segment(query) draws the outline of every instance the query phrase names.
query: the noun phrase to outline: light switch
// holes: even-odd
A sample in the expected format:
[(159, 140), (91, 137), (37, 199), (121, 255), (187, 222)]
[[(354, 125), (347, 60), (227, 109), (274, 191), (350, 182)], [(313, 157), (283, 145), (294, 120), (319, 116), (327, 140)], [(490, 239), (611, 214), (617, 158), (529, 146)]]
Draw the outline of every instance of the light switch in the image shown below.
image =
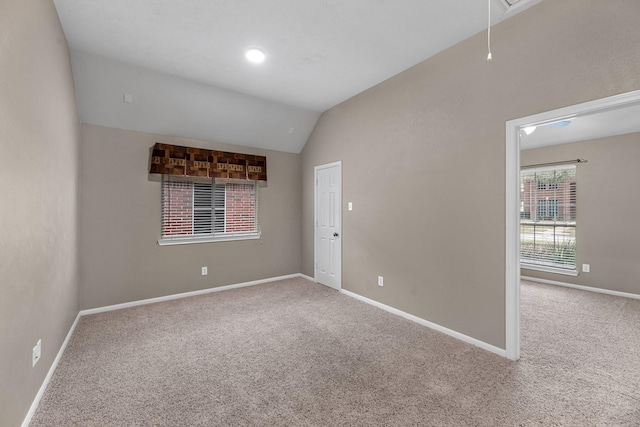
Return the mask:
[(353, 210), (352, 202), (348, 202), (348, 210), (351, 211)]

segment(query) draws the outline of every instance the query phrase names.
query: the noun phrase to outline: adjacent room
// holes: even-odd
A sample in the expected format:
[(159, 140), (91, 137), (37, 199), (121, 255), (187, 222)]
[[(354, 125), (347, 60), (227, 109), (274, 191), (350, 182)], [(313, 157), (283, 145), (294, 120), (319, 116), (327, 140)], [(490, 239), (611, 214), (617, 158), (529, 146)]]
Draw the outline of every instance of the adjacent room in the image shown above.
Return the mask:
[(0, 142), (3, 154), (0, 256), (0, 426), (233, 425), (500, 425), (640, 425), (640, 282), (635, 269), (640, 258), (640, 229), (635, 225), (640, 179), (640, 2), (583, 0), (338, 1), (2, 0), (0, 4)]

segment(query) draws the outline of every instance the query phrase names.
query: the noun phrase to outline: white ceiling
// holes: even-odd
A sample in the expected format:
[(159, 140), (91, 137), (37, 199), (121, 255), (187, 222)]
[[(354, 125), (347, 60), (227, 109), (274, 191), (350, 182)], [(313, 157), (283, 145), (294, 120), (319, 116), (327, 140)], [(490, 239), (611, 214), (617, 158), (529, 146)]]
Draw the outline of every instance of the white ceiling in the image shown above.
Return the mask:
[[(81, 51), (221, 89), (319, 113), (487, 28), (487, 0), (165, 0), (54, 0), (68, 43), (73, 50)], [(542, 0), (522, 0), (507, 13), (492, 3), (492, 24), (497, 23)], [(267, 53), (266, 61), (260, 65), (248, 63), (243, 54), (250, 47), (260, 47)], [(305, 144), (306, 129), (300, 136), (298, 151)]]
[(640, 104), (631, 104), (620, 107), (565, 119), (570, 123), (563, 127), (554, 126), (555, 121), (550, 124), (539, 126), (528, 136), (521, 130), (521, 149), (525, 150), (560, 144), (583, 141), (631, 133), (640, 132)]

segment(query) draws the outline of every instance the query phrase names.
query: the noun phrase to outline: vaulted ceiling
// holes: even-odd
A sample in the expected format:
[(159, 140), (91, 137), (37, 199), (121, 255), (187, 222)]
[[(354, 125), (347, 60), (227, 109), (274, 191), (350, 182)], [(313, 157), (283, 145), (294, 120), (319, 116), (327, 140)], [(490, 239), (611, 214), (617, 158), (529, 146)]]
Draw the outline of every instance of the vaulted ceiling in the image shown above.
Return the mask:
[[(321, 112), (487, 28), (487, 1), (483, 0), (198, 0), (54, 0), (72, 53), (72, 62), (81, 118), (85, 122), (285, 151), (300, 152)], [(133, 103), (146, 102), (161, 109), (164, 101), (153, 97), (167, 90), (165, 86), (174, 86), (170, 102), (155, 124), (152, 116), (136, 119), (137, 109), (119, 111), (123, 93), (133, 93)], [(506, 0), (491, 0), (493, 25), (541, 1), (521, 0), (508, 10), (497, 6)], [(188, 127), (167, 123), (175, 105), (191, 118)], [(265, 62), (258, 64), (248, 62), (244, 56), (249, 47), (258, 47), (266, 53)], [(209, 112), (200, 119), (197, 113), (203, 108)], [(145, 85), (145, 95), (136, 94), (136, 90)], [(192, 99), (195, 91), (202, 99)], [(223, 110), (224, 119), (216, 119)], [(98, 92), (103, 80), (104, 91)]]

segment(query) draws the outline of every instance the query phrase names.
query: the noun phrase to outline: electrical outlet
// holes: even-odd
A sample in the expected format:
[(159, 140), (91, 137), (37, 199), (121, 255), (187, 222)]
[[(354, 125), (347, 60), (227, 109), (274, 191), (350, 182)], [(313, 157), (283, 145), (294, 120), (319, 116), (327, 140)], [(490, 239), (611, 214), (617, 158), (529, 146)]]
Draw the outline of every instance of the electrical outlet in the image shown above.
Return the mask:
[(384, 287), (384, 281), (383, 276), (378, 276), (378, 286), (382, 287), (383, 285)]
[(205, 266), (201, 268), (201, 273), (203, 276), (208, 275), (208, 267)]
[(41, 355), (41, 339), (39, 339), (36, 345), (32, 350), (32, 366), (33, 368), (40, 359)]
[(590, 264), (582, 264), (582, 272), (587, 273), (591, 272), (590, 271)]

